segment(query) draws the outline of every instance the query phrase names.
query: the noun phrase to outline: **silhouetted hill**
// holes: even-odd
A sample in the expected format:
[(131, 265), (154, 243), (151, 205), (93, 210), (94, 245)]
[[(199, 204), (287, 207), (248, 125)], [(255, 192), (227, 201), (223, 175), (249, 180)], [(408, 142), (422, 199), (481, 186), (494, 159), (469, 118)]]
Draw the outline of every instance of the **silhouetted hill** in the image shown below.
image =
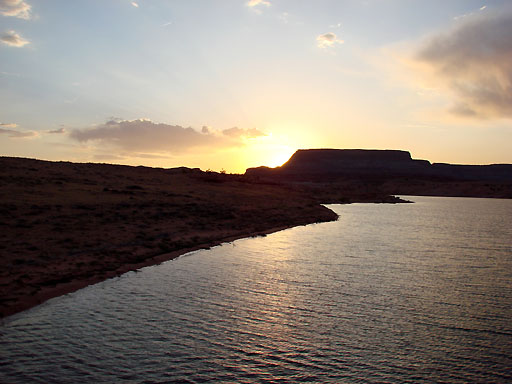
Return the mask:
[(250, 168), (246, 171), (246, 175), (259, 176), (279, 175), (304, 179), (315, 178), (331, 178), (341, 176), (405, 177), (435, 177), (443, 179), (485, 181), (491, 180), (498, 181), (512, 181), (512, 165), (508, 164), (476, 165), (456, 165), (440, 163), (431, 164), (428, 160), (413, 160), (409, 152), (398, 150), (372, 150), (350, 149), (311, 149), (309, 150), (298, 150), (282, 167), (272, 168), (264, 167)]
[(357, 182), (364, 182), (366, 187), (373, 187), (378, 192), (397, 194), (416, 194), (456, 196), (497, 197), (512, 197), (512, 164), (474, 165), (456, 165), (440, 163), (431, 164), (428, 160), (413, 159), (409, 152), (400, 150), (325, 149), (310, 149), (308, 150), (298, 150), (282, 167), (270, 168), (266, 167), (250, 168), (245, 172), (247, 176), (267, 180), (278, 180), (284, 182), (306, 182), (327, 183), (352, 181)]

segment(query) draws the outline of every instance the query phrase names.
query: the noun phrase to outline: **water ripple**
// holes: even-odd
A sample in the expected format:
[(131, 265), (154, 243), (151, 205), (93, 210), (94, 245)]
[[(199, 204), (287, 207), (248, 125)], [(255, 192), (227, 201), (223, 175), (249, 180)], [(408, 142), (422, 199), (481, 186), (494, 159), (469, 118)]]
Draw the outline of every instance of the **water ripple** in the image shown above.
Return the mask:
[(332, 206), (341, 216), (338, 222), (291, 229), (260, 238), (249, 239), (193, 254), (89, 287), (8, 319), (0, 328), (0, 382), (17, 383), (135, 382), (142, 383), (185, 383), (230, 382), (237, 383), (350, 382), (354, 383), (511, 382), (512, 350), (512, 287), (510, 278), (512, 274), (512, 205), (510, 200), (409, 198), (419, 203), (404, 205), (368, 205)]

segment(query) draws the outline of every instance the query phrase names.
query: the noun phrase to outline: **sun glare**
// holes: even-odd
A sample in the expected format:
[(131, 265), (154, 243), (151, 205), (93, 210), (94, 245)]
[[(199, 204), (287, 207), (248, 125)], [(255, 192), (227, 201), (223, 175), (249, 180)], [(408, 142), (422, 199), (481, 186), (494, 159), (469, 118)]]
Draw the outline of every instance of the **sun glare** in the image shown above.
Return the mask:
[(269, 158), (269, 160), (266, 165), (270, 167), (277, 167), (283, 165), (290, 158), (294, 151), (291, 148), (290, 151), (285, 151), (276, 153)]
[(290, 145), (288, 138), (280, 135), (275, 135), (271, 134), (252, 140), (251, 141), (250, 145), (245, 148), (243, 156), (248, 167), (256, 167), (260, 166), (275, 167), (280, 166), (288, 160), (298, 148)]

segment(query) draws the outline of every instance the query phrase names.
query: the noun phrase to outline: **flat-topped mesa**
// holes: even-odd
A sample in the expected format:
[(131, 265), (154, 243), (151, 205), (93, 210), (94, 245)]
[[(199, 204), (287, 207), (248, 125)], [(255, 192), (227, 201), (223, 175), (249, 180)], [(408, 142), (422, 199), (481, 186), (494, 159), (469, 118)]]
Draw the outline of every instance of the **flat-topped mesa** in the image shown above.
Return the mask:
[(301, 149), (296, 151), (292, 157), (283, 166), (288, 166), (301, 161), (344, 161), (351, 162), (380, 161), (407, 162), (412, 160), (410, 153), (408, 151), (396, 150), (375, 150), (353, 149)]
[(409, 152), (400, 150), (373, 150), (351, 149), (311, 149), (296, 151), (288, 161), (280, 167), (272, 169), (266, 167), (250, 168), (246, 171), (246, 175), (262, 176), (279, 175), (296, 178), (330, 178), (339, 176), (366, 175), (406, 176), (412, 173), (427, 172), (430, 162), (423, 160), (413, 160)]
[(296, 151), (288, 161), (280, 167), (272, 168), (265, 167), (251, 168), (247, 169), (246, 175), (268, 178), (280, 178), (288, 180), (309, 181), (329, 181), (341, 178), (362, 179), (430, 178), (448, 180), (499, 181), (512, 182), (512, 164), (474, 165), (431, 164), (429, 161), (413, 159), (408, 151), (398, 150), (331, 149), (309, 149)]
[(299, 150), (280, 168), (284, 171), (300, 170), (303, 171), (341, 172), (347, 169), (351, 169), (356, 168), (360, 170), (366, 168), (380, 169), (394, 167), (408, 167), (416, 165), (409, 152), (398, 150), (373, 150), (351, 149), (312, 149), (308, 150)]

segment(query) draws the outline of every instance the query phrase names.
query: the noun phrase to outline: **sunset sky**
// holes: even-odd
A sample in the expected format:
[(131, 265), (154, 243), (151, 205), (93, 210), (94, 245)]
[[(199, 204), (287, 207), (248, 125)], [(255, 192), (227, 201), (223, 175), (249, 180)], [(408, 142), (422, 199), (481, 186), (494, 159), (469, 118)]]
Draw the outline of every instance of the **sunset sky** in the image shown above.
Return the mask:
[(167, 167), (185, 166), (242, 173), (249, 166), (280, 165), (298, 148), (358, 148), (410, 150), (413, 157), (438, 162), (475, 164), (512, 163), (512, 1), (434, 0), (210, 0), (0, 0), (0, 155), (86, 162), (100, 162)]

